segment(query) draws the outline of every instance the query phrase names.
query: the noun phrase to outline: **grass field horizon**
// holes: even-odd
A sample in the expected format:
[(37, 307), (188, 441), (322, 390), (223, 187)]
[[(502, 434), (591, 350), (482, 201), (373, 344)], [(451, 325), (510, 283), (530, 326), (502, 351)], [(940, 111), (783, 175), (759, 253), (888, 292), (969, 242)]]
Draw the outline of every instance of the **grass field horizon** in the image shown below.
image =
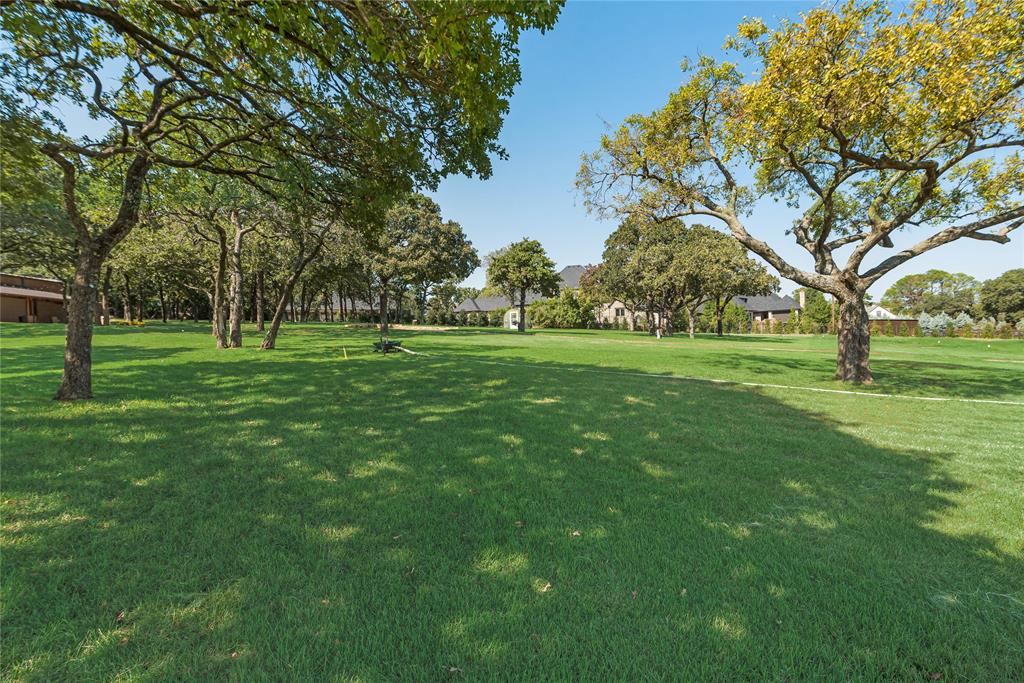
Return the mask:
[[(420, 355), (371, 353), (376, 331), (330, 324), (286, 325), (274, 352), (260, 351), (251, 326), (242, 349), (217, 351), (204, 325), (148, 323), (144, 328), (96, 328), (93, 401), (68, 404), (50, 400), (61, 372), (63, 328), (4, 325), (0, 342), (3, 473), (3, 677), (13, 680), (339, 680), (446, 679), (1014, 680), (1024, 668), (1024, 346), (1011, 340), (873, 338), (873, 386), (853, 388), (833, 380), (834, 337), (743, 336), (653, 339), (637, 333), (553, 330), (521, 335), (496, 329), (402, 330), (393, 334)], [(786, 388), (718, 384), (681, 378), (782, 385)], [(888, 398), (808, 391), (802, 388), (885, 394)]]

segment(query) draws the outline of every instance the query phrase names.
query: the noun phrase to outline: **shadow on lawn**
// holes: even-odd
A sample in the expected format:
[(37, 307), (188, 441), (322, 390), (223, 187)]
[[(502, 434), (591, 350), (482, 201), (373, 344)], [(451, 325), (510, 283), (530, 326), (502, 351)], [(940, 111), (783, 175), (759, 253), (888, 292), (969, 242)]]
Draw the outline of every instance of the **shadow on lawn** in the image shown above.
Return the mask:
[[(929, 527), (966, 485), (947, 475), (942, 454), (905, 448), (882, 449), (845, 434), (826, 418), (748, 390), (462, 363), (449, 359), (357, 355), (345, 363), (320, 348), (293, 348), (250, 363), (212, 361), (110, 368), (103, 373), (107, 401), (63, 407), (54, 425), (47, 390), (4, 401), (5, 676), (46, 680), (111, 678), (119, 674), (178, 679), (473, 679), (858, 678), (1009, 678), (1021, 670), (1022, 613), (1014, 599), (1024, 567), (983, 535), (948, 536)], [(113, 387), (131, 385), (136, 404), (122, 404)], [(126, 347), (126, 360), (146, 357)]]
[[(875, 381), (866, 391), (913, 395), (938, 395), (951, 397), (988, 399), (1017, 398), (1024, 396), (1024, 373), (1002, 373), (996, 368), (984, 368), (962, 364), (922, 362), (884, 358), (875, 358), (870, 361)], [(711, 365), (729, 369), (744, 368), (765, 382), (774, 382), (779, 370), (797, 370), (821, 377), (831, 377), (836, 362), (830, 357), (808, 355), (772, 356), (762, 353), (745, 354), (740, 350), (725, 356), (708, 357), (705, 362)], [(836, 388), (849, 388), (837, 383)]]

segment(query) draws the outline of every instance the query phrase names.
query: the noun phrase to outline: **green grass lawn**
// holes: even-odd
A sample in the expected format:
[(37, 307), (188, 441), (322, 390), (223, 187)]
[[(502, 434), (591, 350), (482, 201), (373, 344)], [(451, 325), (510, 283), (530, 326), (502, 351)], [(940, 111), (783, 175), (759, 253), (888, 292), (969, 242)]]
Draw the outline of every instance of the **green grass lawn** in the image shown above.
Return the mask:
[(205, 327), (155, 324), (141, 329), (97, 329), (93, 401), (66, 405), (51, 401), (62, 363), (62, 327), (4, 325), (2, 344), (2, 672), (6, 680), (879, 680), (1021, 680), (1024, 670), (1024, 343), (994, 340), (876, 339), (872, 364), (878, 382), (855, 390), (885, 397), (692, 381), (680, 376), (846, 391), (831, 379), (835, 340), (821, 337), (650, 338), (635, 334), (554, 331), (522, 336), (495, 330), (396, 333), (420, 355), (370, 353), (374, 332), (331, 325), (287, 326), (275, 352), (259, 352), (252, 332), (244, 349), (216, 351)]

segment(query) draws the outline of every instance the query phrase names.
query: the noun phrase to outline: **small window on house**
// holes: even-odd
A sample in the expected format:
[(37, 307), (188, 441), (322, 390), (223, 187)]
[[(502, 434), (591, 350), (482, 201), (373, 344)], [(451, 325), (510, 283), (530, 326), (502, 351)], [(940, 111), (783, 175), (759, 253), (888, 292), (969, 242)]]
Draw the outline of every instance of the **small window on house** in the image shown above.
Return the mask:
[(625, 309), (621, 307), (617, 307), (616, 309), (615, 307), (615, 317), (624, 317), (625, 315)]

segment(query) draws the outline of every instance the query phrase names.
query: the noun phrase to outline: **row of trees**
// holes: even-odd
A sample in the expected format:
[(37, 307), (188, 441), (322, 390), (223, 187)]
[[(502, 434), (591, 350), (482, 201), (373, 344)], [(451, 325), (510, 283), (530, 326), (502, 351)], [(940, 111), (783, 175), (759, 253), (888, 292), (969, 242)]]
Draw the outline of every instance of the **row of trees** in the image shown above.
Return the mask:
[(925, 273), (909, 275), (899, 279), (885, 292), (881, 304), (896, 313), (904, 315), (918, 316), (922, 314), (936, 315), (944, 313), (951, 316), (973, 313), (977, 317), (988, 316), (1007, 320), (1012, 323), (1024, 318), (1024, 269), (1013, 269), (982, 283), (963, 273), (951, 273), (933, 268)]
[(606, 241), (602, 263), (588, 267), (581, 277), (579, 289), (560, 289), (560, 280), (554, 264), (538, 241), (525, 238), (489, 255), (487, 259), (487, 291), (503, 295), (518, 311), (518, 329), (525, 331), (528, 294), (546, 297), (529, 305), (533, 325), (540, 327), (585, 328), (599, 326), (595, 314), (601, 305), (614, 301), (622, 302), (630, 313), (630, 329), (635, 329), (640, 318), (646, 322), (650, 334), (673, 334), (677, 319), (685, 313), (690, 337), (696, 332), (699, 310), (709, 310), (716, 318), (716, 333), (722, 335), (726, 310), (735, 295), (764, 295), (777, 291), (780, 282), (749, 256), (745, 249), (729, 236), (703, 225), (686, 226), (679, 220), (654, 220), (635, 215), (625, 219)]
[[(756, 70), (757, 78), (745, 78), (736, 63), (702, 57), (694, 66), (683, 65), (689, 76), (663, 107), (647, 115), (636, 114), (602, 139), (599, 150), (584, 157), (577, 183), (591, 209), (604, 216), (654, 216), (662, 220), (690, 217), (715, 222), (788, 279), (834, 296), (838, 303), (837, 379), (871, 383), (869, 322), (864, 302), (868, 288), (892, 270), (922, 254), (966, 238), (1005, 244), (1024, 221), (1024, 116), (1024, 18), (1017, 0), (933, 0), (908, 4), (894, 11), (881, 1), (820, 7), (771, 29), (759, 19), (746, 20), (725, 45)], [(793, 208), (793, 220), (773, 228), (788, 235), (806, 254), (806, 267), (784, 256), (761, 236), (770, 229), (751, 217), (757, 201), (763, 198)], [(886, 255), (898, 236), (909, 245)]]
[[(417, 187), (433, 187), (448, 173), (489, 176), (492, 158), (505, 156), (496, 141), (513, 87), (519, 81), (518, 38), (523, 30), (553, 26), (561, 3), (475, 5), (462, 3), (185, 3), (139, 0), (129, 3), (29, 0), (3, 3), (0, 66), (4, 167), (5, 244), (12, 239), (59, 251), (72, 259), (64, 370), (56, 398), (80, 399), (92, 396), (91, 339), (100, 293), (112, 279), (114, 250), (144, 223), (155, 243), (180, 247), (168, 249), (168, 270), (188, 266), (188, 246), (208, 246), (216, 255), (210, 304), (219, 345), (233, 346), (244, 306), (246, 241), (269, 240), (270, 248), (249, 251), (279, 261), (278, 298), (263, 348), (273, 348), (275, 336), (303, 274), (328, 249), (347, 259), (346, 245), (361, 240), (379, 245), (375, 273), (394, 282), (390, 259), (403, 241), (400, 227), (390, 240), (381, 236), (402, 219), (394, 202)], [(63, 119), (69, 110), (110, 128), (97, 138), (68, 128)], [(162, 292), (180, 303), (191, 289), (184, 277)], [(405, 199), (405, 211), (422, 211), (422, 201)], [(160, 280), (145, 279), (147, 288), (161, 288)], [(52, 208), (55, 186), (62, 210)]]
[(634, 214), (627, 217), (606, 241), (601, 264), (586, 271), (580, 285), (590, 298), (600, 301), (618, 300), (624, 303), (631, 317), (631, 327), (636, 327), (636, 317), (642, 313), (650, 334), (672, 334), (679, 314), (685, 313), (690, 337), (694, 336), (699, 310), (712, 310), (716, 320), (716, 334), (722, 335), (725, 310), (735, 295), (765, 295), (777, 291), (780, 282), (746, 254), (746, 249), (729, 236), (704, 225), (684, 225), (680, 219), (655, 220)]
[[(103, 270), (100, 286), (99, 323), (105, 324), (110, 310), (120, 311), (127, 322), (155, 316), (164, 319), (209, 318), (218, 349), (242, 346), (241, 321), (254, 321), (258, 331), (265, 331), (264, 348), (272, 348), (282, 320), (345, 319), (362, 312), (387, 321), (426, 316), (427, 301), (438, 295), (440, 304), (447, 305), (444, 294), (479, 265), (477, 254), (458, 223), (442, 219), (439, 205), (419, 193), (400, 197), (369, 230), (350, 230), (340, 223), (314, 237), (310, 245), (307, 232), (293, 227), (280, 207), (235, 181), (213, 178), (201, 185), (177, 194), (166, 192), (146, 202), (139, 227), (114, 249)], [(5, 241), (4, 263), (17, 269), (40, 271), (44, 265), (63, 280), (69, 278), (75, 264), (68, 256), (58, 260), (52, 256), (44, 263), (21, 251), (31, 250), (33, 234), (18, 234)], [(271, 318), (270, 330), (265, 330), (264, 319), (269, 311)]]

